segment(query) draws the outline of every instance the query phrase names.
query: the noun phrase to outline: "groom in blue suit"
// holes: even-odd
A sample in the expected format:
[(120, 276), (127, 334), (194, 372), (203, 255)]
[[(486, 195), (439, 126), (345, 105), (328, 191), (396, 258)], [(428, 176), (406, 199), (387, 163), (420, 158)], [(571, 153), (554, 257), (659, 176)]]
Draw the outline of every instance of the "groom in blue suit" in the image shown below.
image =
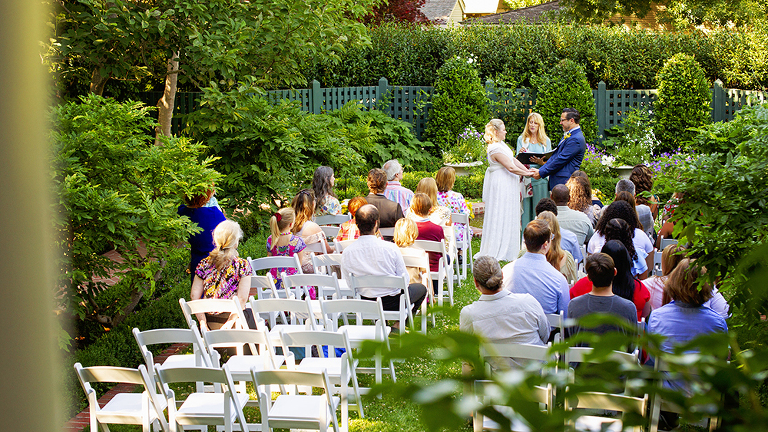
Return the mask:
[(579, 169), (585, 153), (586, 147), (585, 138), (579, 125), (580, 115), (578, 111), (574, 108), (564, 108), (561, 114), (560, 124), (564, 132), (564, 136), (558, 145), (555, 151), (545, 164), (535, 171), (534, 178), (539, 179), (543, 177), (549, 177), (549, 186), (550, 192), (557, 184), (565, 184), (573, 172)]

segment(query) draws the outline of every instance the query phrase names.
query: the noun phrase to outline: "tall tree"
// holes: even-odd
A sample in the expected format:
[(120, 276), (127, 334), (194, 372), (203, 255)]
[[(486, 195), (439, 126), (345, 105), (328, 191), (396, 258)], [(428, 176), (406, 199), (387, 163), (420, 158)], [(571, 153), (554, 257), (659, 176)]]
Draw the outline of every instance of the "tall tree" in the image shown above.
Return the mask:
[(368, 42), (364, 26), (358, 21), (382, 0), (344, 0), (329, 2), (314, 0), (272, 0), (245, 2), (238, 0), (220, 0), (201, 2), (177, 0), (58, 0), (59, 11), (51, 18), (55, 34), (48, 45), (47, 58), (53, 71), (65, 76), (88, 77), (90, 92), (101, 94), (109, 79), (131, 79), (146, 73), (158, 83), (163, 82), (164, 96), (158, 101), (159, 123), (157, 135), (169, 135), (175, 95), (178, 86), (188, 83), (202, 88), (213, 82), (226, 88), (233, 88), (240, 81), (246, 81), (257, 89), (279, 85), (293, 86), (307, 84), (299, 69), (300, 62), (319, 56), (338, 59), (348, 42)]

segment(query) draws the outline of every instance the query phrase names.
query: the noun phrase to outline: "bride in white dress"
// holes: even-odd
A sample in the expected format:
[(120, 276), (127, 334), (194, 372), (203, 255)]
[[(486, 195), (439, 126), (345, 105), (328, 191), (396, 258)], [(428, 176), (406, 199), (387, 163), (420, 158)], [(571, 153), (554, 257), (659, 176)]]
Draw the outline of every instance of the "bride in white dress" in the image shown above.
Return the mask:
[(483, 189), (483, 200), (485, 207), (483, 227), (480, 250), (474, 257), (486, 255), (493, 257), (500, 261), (512, 261), (517, 258), (521, 243), (520, 237), (521, 227), (521, 203), (522, 199), (521, 176), (533, 176), (533, 171), (527, 168), (515, 158), (514, 153), (504, 142), (506, 131), (504, 123), (498, 119), (492, 119), (485, 127), (484, 140), (488, 143), (487, 152), (489, 166), (485, 173)]

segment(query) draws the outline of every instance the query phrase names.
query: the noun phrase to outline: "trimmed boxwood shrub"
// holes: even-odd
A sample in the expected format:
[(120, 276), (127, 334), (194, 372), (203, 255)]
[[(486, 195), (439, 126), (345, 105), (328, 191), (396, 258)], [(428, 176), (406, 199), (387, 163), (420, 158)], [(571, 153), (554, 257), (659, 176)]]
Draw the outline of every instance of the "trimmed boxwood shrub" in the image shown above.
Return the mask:
[(677, 148), (691, 140), (697, 132), (688, 129), (702, 126), (710, 122), (710, 105), (711, 97), (704, 71), (694, 57), (686, 54), (677, 54), (667, 61), (657, 75), (658, 87), (658, 99), (654, 105), (656, 126), (655, 131), (665, 149)]

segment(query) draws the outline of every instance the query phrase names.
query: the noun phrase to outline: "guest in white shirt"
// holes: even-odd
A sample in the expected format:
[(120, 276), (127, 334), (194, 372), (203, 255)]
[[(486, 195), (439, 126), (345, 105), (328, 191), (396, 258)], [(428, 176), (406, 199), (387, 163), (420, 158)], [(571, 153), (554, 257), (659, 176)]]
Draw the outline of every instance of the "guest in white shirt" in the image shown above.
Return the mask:
[[(357, 211), (356, 218), (357, 225), (361, 235), (358, 239), (347, 247), (342, 254), (342, 271), (347, 281), (350, 274), (357, 276), (377, 275), (382, 276), (401, 276), (410, 279), (399, 248), (393, 243), (382, 240), (375, 236), (379, 223), (379, 211), (375, 206), (368, 204), (363, 206)], [(393, 311), (399, 310), (400, 296), (400, 290), (388, 288), (362, 288), (359, 293), (363, 299), (375, 301), (377, 297), (382, 299), (384, 310)], [(413, 283), (408, 286), (409, 297), (415, 314), (418, 310), (426, 295), (426, 287), (419, 283)]]

